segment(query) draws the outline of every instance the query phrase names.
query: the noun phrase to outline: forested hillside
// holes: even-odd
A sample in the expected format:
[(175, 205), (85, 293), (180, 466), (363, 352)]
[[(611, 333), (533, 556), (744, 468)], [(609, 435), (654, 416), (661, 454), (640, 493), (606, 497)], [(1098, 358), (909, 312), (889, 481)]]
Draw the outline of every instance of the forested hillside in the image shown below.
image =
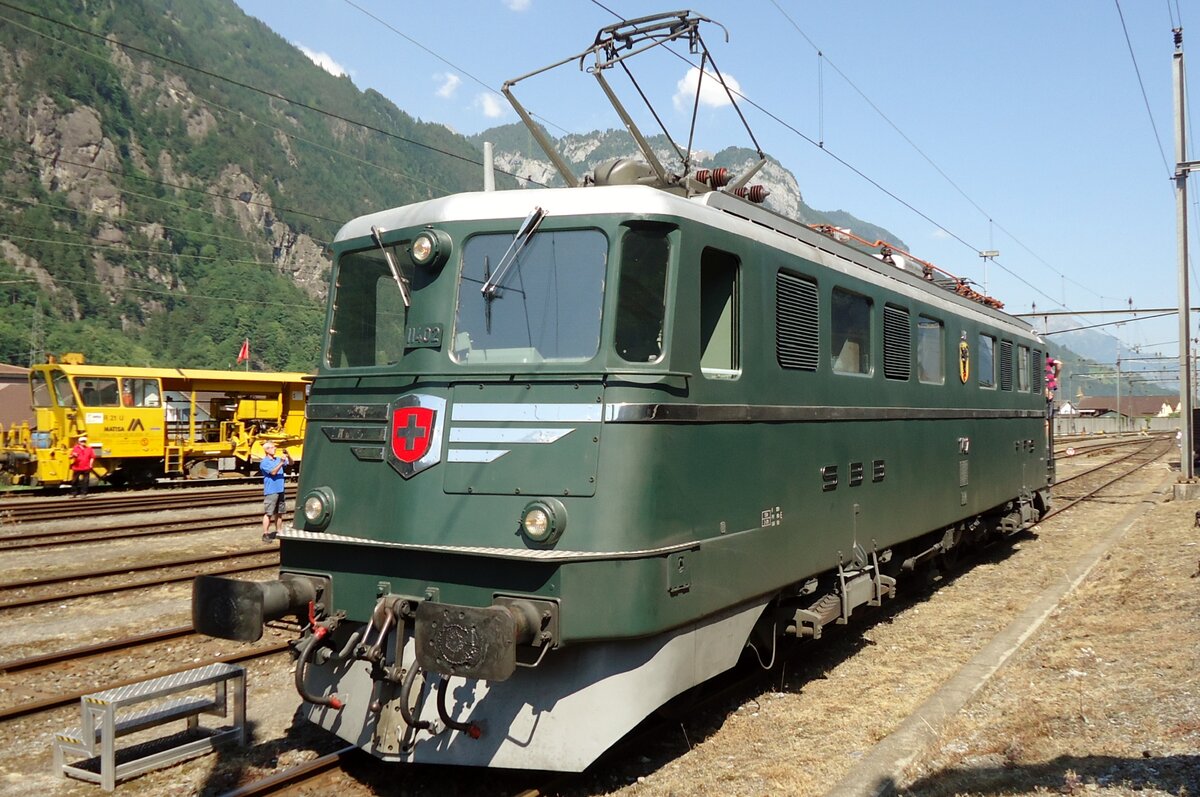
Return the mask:
[[(508, 125), (467, 140), (437, 123), (417, 121), (375, 91), (360, 91), (349, 78), (331, 76), (288, 42), (225, 0), (0, 0), (0, 361), (20, 365), (70, 351), (81, 351), (93, 362), (223, 368), (233, 365), (243, 339), (249, 338), (253, 368), (312, 370), (317, 359), (329, 262), (325, 247), (342, 223), (364, 213), (482, 186), (481, 142), (495, 141), (500, 169), (549, 181), (549, 165), (522, 128)], [(805, 206), (793, 174), (772, 160), (759, 177), (772, 191), (770, 206), (801, 219), (852, 227), (865, 237), (893, 237), (842, 212), (822, 213)], [(585, 171), (602, 158), (634, 154), (624, 130), (566, 136), (561, 144)], [(752, 152), (731, 148), (700, 159), (707, 165), (745, 169)], [(517, 182), (500, 174), (498, 188), (516, 188)]]
[[(248, 336), (254, 368), (312, 369), (316, 361), (328, 260), (322, 249), (343, 221), (366, 212), (481, 186), (477, 147), (440, 125), (417, 121), (374, 91), (359, 91), (348, 78), (334, 78), (277, 35), (226, 0), (41, 0), (0, 5), (0, 280), (0, 361), (23, 365), (47, 353), (82, 350), (91, 361), (227, 368)], [(280, 98), (292, 99), (327, 113), (319, 113)]]

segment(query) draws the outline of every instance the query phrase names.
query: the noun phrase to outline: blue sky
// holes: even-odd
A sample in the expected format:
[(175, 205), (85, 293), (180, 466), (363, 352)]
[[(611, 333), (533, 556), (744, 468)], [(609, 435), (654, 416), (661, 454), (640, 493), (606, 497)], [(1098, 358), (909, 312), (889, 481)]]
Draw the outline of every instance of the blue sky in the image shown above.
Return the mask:
[[(1182, 12), (1186, 53), (1193, 5), (1172, 0), (1008, 0), (988, 3), (969, 0), (743, 0), (697, 4), (692, 9), (724, 25), (701, 30), (719, 68), (749, 98), (813, 141), (824, 141), (824, 150), (751, 107), (743, 109), (761, 146), (796, 174), (807, 202), (818, 209), (845, 209), (901, 235), (915, 255), (982, 284), (1012, 312), (1065, 308), (1176, 307), (1176, 222), (1172, 175), (1175, 159), (1171, 82), (1172, 28)], [(678, 8), (626, 0), (458, 0), (398, 3), (385, 0), (237, 0), (240, 6), (333, 70), (345, 70), (359, 88), (375, 88), (412, 115), (469, 134), (517, 119), (498, 91), (502, 83), (587, 48), (600, 27), (625, 19)], [(620, 126), (593, 79), (569, 64), (517, 85), (516, 95), (559, 134)], [(690, 100), (678, 111), (673, 100), (689, 66), (668, 54), (636, 58), (630, 65), (678, 140), (686, 140)], [(1173, 317), (1104, 329), (1130, 346), (1175, 355), (1179, 330)], [(711, 150), (749, 143), (731, 107), (703, 106), (697, 144)], [(1200, 186), (1191, 186), (1190, 220), (1200, 228)], [(978, 250), (997, 249), (1001, 255), (986, 270)], [(1200, 70), (1199, 26), (1190, 71)], [(1079, 325), (1114, 319), (1091, 316)]]

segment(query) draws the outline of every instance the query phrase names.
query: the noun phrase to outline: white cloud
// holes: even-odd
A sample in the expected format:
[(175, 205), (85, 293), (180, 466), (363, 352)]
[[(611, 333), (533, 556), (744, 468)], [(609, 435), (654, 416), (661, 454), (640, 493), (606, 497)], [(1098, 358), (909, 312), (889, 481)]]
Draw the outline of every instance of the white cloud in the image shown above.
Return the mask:
[(453, 96), (462, 81), (460, 77), (452, 73), (438, 73), (433, 76), (435, 81), (441, 81), (435, 92), (437, 96), (444, 98), (449, 98)]
[(936, 228), (932, 233), (932, 237), (936, 239), (947, 239), (951, 237), (948, 232), (941, 228)]
[(505, 113), (505, 108), (497, 97), (491, 94), (485, 93), (477, 94), (475, 103), (477, 108), (482, 112), (484, 116), (490, 119), (494, 119), (500, 117)]
[(350, 74), (347, 70), (339, 64), (327, 53), (315, 51), (299, 43), (294, 44), (315, 64), (331, 74), (338, 77)]
[[(716, 108), (731, 104), (729, 97), (714, 74), (710, 72), (705, 73), (703, 81), (699, 81), (701, 71), (696, 67), (690, 67), (684, 76), (677, 84), (677, 91), (673, 98), (674, 107), (678, 110), (690, 110), (694, 105), (698, 83), (700, 87), (700, 105)], [(740, 83), (726, 72), (723, 76), (728, 87), (734, 92), (740, 93)]]
[(527, 10), (531, 5), (532, 0), (503, 0), (504, 4), (512, 11), (517, 12), (522, 12)]

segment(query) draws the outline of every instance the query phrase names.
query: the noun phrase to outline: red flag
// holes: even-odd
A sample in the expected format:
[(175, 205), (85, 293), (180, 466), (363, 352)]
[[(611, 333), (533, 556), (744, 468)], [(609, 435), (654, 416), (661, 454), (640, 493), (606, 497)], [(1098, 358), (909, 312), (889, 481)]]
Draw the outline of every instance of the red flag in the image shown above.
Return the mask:
[(249, 342), (247, 337), (243, 342), (237, 358), (237, 363), (239, 364), (249, 359)]

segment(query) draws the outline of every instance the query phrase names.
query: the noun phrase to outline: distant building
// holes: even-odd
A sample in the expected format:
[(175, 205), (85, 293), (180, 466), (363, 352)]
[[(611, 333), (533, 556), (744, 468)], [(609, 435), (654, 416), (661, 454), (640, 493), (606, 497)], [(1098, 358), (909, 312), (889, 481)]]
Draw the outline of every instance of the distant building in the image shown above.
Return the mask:
[(31, 407), (31, 397), (28, 382), (29, 369), (0, 363), (0, 423), (6, 429), (15, 424), (26, 422), (33, 424), (34, 414)]
[[(1178, 398), (1169, 396), (1122, 396), (1119, 403), (1119, 413), (1126, 418), (1145, 418), (1177, 416), (1180, 410)], [(1064, 402), (1063, 408), (1070, 407), (1070, 411), (1060, 409), (1060, 414), (1069, 414), (1081, 417), (1097, 417), (1118, 412), (1118, 402), (1116, 396), (1099, 396), (1097, 397), (1082, 397), (1073, 402)]]

